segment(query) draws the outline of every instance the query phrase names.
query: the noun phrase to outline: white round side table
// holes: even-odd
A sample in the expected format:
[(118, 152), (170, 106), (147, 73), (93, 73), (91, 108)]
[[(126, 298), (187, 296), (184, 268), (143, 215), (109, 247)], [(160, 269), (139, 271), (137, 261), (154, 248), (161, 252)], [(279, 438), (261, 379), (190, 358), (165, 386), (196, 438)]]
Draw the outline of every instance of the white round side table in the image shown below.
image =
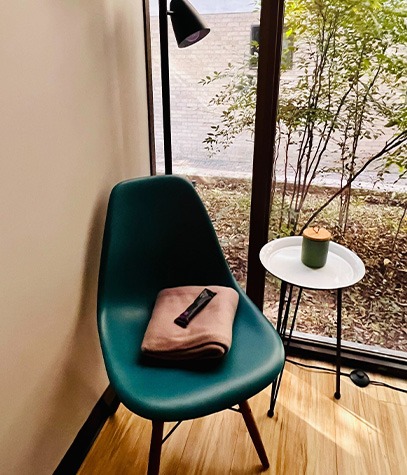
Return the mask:
[[(301, 261), (302, 236), (294, 236), (273, 240), (264, 245), (260, 252), (260, 259), (265, 269), (281, 281), (279, 304), (276, 328), (282, 339), (286, 349), (289, 347), (303, 289), (324, 290), (337, 290), (337, 334), (336, 357), (336, 390), (334, 395), (336, 399), (340, 399), (341, 338), (342, 296), (342, 289), (349, 287), (361, 280), (365, 273), (365, 267), (361, 259), (353, 252), (341, 245), (331, 241), (329, 245), (328, 257), (324, 268), (314, 269), (305, 266)], [(269, 416), (273, 416), (274, 410), (283, 371), (272, 386)], [(287, 336), (287, 327), (294, 286), (298, 288), (298, 294), (290, 328)]]

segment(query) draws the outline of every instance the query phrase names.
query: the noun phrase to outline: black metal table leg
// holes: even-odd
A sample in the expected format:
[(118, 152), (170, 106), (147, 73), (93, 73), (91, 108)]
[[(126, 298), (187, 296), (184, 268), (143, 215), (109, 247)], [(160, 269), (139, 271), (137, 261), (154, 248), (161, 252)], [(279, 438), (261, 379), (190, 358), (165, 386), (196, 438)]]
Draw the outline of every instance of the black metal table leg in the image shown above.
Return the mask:
[(285, 298), (287, 287), (287, 282), (283, 281), (281, 282), (280, 293), (277, 322), (276, 329), (278, 333), (280, 333), (282, 321), (283, 309), (284, 311)]
[[(303, 287), (298, 287), (298, 293), (289, 331), (287, 336), (287, 330), (294, 285), (282, 281), (280, 291), (278, 314), (276, 329), (280, 336), (283, 342), (285, 350), (289, 348), (296, 319), (302, 294)], [(341, 346), (342, 316), (342, 290), (340, 287), (337, 291), (337, 336), (336, 359), (336, 389), (334, 397), (339, 400), (341, 396), (340, 389), (341, 363)], [(272, 385), (270, 404), (270, 408), (268, 412), (268, 417), (273, 417), (274, 411), (284, 369), (284, 367)], [(288, 288), (288, 296), (286, 301), (287, 290)]]
[(341, 395), (340, 390), (340, 383), (341, 361), (341, 330), (342, 322), (341, 324), (342, 308), (342, 290), (340, 287), (337, 291), (337, 340), (336, 363), (336, 391), (334, 395), (335, 399), (340, 399)]
[[(302, 292), (302, 288), (300, 286), (294, 312), (292, 319), (288, 337), (286, 337), (286, 333), (288, 322), (293, 291), (294, 286), (290, 283), (289, 288), (287, 302), (285, 300), (287, 289), (287, 282), (282, 281), (280, 291), (280, 296), (278, 313), (277, 324), (277, 330), (283, 342), (285, 350), (287, 350), (291, 341), (292, 334), (296, 319), (300, 301)], [(279, 390), (284, 369), (284, 366), (280, 373), (272, 385), (270, 404), (270, 408), (268, 412), (268, 417), (273, 417), (276, 402)]]
[[(281, 282), (280, 293), (277, 322), (276, 325), (276, 329), (281, 338), (281, 329), (283, 325), (283, 313), (284, 315), (284, 320), (286, 317), (286, 311), (284, 314), (286, 292), (287, 290), (287, 282), (283, 281)], [(274, 413), (274, 409), (281, 377), (284, 367), (278, 377), (273, 381), (272, 385), (270, 403), (270, 407), (268, 413), (268, 417), (273, 417)], [(287, 302), (288, 307), (290, 302)], [(292, 291), (292, 286), (290, 290)], [(291, 297), (291, 291), (290, 294)]]

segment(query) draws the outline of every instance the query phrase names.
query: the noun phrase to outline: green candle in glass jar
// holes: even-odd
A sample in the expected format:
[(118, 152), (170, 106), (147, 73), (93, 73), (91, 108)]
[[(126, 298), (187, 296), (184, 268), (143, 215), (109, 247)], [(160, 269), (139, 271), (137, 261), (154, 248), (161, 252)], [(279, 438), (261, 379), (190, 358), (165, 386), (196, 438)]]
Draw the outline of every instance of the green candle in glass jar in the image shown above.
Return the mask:
[(315, 226), (316, 227), (311, 227), (304, 230), (303, 235), (301, 259), (303, 264), (311, 268), (322, 268), (326, 263), (329, 248), (329, 244), (331, 237), (331, 233), (326, 229)]

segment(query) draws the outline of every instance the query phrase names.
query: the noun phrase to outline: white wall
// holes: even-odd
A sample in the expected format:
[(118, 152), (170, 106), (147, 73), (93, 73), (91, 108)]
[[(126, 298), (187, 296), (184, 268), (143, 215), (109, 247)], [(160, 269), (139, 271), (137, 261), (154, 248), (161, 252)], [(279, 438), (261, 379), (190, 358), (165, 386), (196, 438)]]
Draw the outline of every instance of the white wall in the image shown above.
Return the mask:
[(0, 474), (49, 474), (54, 470), (107, 385), (97, 337), (95, 309), (98, 263), (107, 197), (112, 185), (123, 178), (149, 174), (148, 143), (142, 5), (141, 0), (19, 0), (1, 3), (0, 23), (0, 325)]

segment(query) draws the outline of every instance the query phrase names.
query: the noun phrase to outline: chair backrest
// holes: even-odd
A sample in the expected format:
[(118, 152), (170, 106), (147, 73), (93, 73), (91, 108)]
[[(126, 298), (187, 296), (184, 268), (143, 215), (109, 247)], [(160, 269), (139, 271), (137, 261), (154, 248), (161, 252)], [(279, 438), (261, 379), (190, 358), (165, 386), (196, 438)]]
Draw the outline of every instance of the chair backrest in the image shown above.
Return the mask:
[(215, 284), (236, 287), (237, 285), (226, 263), (213, 227), (203, 204), (191, 183), (184, 179), (176, 176), (160, 176), (132, 180), (120, 183), (113, 189), (110, 197), (106, 220), (99, 279), (98, 307), (99, 313), (107, 306), (151, 306), (160, 290), (164, 288), (186, 285), (206, 285)]

